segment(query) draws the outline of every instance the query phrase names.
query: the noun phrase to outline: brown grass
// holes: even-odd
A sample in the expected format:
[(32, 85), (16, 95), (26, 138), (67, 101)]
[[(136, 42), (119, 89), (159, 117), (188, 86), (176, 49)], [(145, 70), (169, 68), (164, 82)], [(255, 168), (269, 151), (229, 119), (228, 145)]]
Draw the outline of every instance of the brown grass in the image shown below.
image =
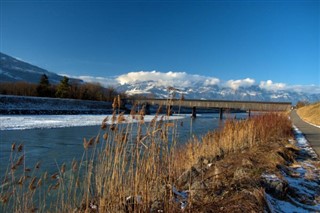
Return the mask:
[(300, 108), (296, 110), (298, 114), (303, 120), (316, 125), (320, 126), (320, 102), (312, 104)]
[[(144, 113), (132, 110), (131, 116), (139, 122), (123, 125), (125, 117), (121, 114), (117, 116), (116, 112), (120, 105), (120, 99), (114, 99), (114, 113), (111, 118), (106, 118), (101, 126), (101, 131), (98, 136), (83, 140), (84, 152), (81, 160), (71, 162), (57, 166), (57, 172), (51, 174), (38, 172), (39, 164), (35, 165), (27, 174), (22, 147), (17, 150), (16, 145), (12, 145), (11, 170), (7, 172), (4, 182), (0, 189), (0, 210), (14, 212), (50, 211), (51, 212), (150, 212), (151, 205), (156, 201), (160, 203), (164, 212), (174, 212), (181, 211), (173, 198), (172, 186), (175, 186), (176, 181), (179, 176), (202, 158), (216, 158), (220, 156), (226, 159), (225, 163), (214, 165), (207, 175), (207, 184), (216, 189), (225, 190), (221, 195), (230, 197), (229, 202), (234, 204), (234, 210), (238, 209), (236, 204), (243, 201), (248, 206), (247, 210), (255, 211), (263, 202), (263, 191), (256, 183), (259, 176), (263, 171), (274, 168), (279, 161), (279, 155), (272, 153), (265, 155), (273, 145), (275, 150), (279, 149), (279, 143), (289, 137), (291, 133), (291, 124), (285, 115), (272, 113), (263, 115), (242, 121), (228, 120), (223, 127), (214, 132), (210, 132), (201, 139), (195, 138), (182, 147), (176, 148), (175, 143), (175, 133), (178, 125), (174, 122), (168, 121), (166, 116), (155, 115), (154, 120), (149, 123), (144, 122)], [(221, 200), (221, 196), (214, 195), (214, 191), (208, 190), (204, 194), (198, 193), (195, 197), (203, 195), (201, 202), (190, 198), (187, 210), (191, 212), (204, 211), (210, 209), (225, 210), (223, 205), (229, 205), (227, 200)], [(254, 184), (254, 188), (232, 191), (232, 183), (238, 186)], [(113, 124), (105, 124), (106, 120), (112, 120)], [(241, 162), (237, 164), (231, 163), (232, 161)], [(232, 165), (232, 169), (225, 164)], [(228, 164), (227, 155), (230, 161)], [(189, 196), (193, 196), (192, 191)], [(156, 118), (160, 118), (158, 122)]]
[[(264, 200), (264, 191), (261, 187), (260, 182), (261, 175), (266, 172), (277, 173), (276, 166), (292, 159), (292, 154), (289, 149), (285, 147), (288, 138), (292, 136), (291, 129), (291, 124), (286, 115), (282, 114), (267, 114), (242, 121), (231, 120), (227, 121), (224, 127), (217, 131), (209, 133), (199, 140), (192, 140), (185, 146), (178, 149), (175, 157), (176, 169), (180, 175), (184, 170), (190, 171), (190, 167), (195, 168), (205, 168), (201, 170), (202, 174), (192, 180), (185, 185), (180, 185), (180, 189), (188, 189), (191, 193), (192, 199), (189, 200), (191, 207), (189, 207), (191, 212), (263, 212), (265, 203)], [(206, 161), (206, 165), (202, 163)]]
[(184, 159), (180, 161), (179, 168), (183, 170), (189, 168), (197, 162), (200, 157), (206, 157), (219, 156), (227, 154), (238, 153), (251, 148), (260, 144), (270, 144), (277, 141), (286, 140), (291, 134), (291, 123), (284, 114), (272, 113), (258, 116), (251, 119), (243, 120), (244, 121), (230, 120), (226, 121), (224, 127), (219, 130), (212, 132), (210, 132), (200, 139), (195, 138), (187, 143), (186, 146), (180, 148), (178, 152), (177, 159)]

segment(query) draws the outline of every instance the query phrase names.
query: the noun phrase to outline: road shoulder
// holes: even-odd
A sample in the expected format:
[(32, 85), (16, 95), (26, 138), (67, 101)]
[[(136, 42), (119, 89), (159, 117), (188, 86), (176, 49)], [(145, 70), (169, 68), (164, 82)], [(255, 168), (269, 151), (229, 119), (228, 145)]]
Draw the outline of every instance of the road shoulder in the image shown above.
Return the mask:
[(304, 135), (316, 153), (317, 153), (318, 157), (320, 157), (320, 128), (319, 128), (308, 123), (302, 120), (298, 115), (296, 111), (297, 110), (292, 110), (290, 114), (290, 117), (293, 123)]

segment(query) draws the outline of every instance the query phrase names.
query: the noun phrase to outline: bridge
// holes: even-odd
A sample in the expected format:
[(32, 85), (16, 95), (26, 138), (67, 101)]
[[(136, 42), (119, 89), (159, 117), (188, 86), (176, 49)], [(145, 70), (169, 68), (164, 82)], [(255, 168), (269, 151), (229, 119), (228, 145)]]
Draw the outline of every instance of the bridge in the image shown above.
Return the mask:
[(196, 108), (206, 108), (219, 109), (220, 115), (220, 119), (222, 119), (223, 111), (227, 109), (235, 109), (240, 110), (247, 111), (249, 116), (250, 116), (251, 111), (261, 111), (266, 112), (285, 111), (290, 110), (291, 106), (291, 102), (269, 102), (247, 101), (239, 101), (217, 100), (206, 100), (184, 99), (138, 99), (132, 100), (135, 104), (144, 105), (152, 105), (165, 106), (169, 106), (169, 112), (172, 106), (188, 107), (192, 108), (192, 117), (196, 117)]

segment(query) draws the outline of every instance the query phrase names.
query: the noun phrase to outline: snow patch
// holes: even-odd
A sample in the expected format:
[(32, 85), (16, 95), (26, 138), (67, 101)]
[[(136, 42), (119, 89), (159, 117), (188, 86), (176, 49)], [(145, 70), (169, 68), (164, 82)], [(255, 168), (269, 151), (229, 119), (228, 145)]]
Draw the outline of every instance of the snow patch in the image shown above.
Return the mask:
[[(101, 125), (104, 118), (109, 117), (107, 124), (112, 124), (111, 119), (112, 115), (31, 115), (27, 116), (0, 116), (0, 130), (18, 130), (35, 129), (58, 128), (70, 127), (85, 126), (94, 126)], [(139, 119), (134, 119), (129, 115), (124, 115), (125, 120), (121, 123), (126, 123), (139, 122)], [(165, 120), (173, 120), (185, 118), (182, 116), (165, 116)], [(144, 122), (150, 122), (155, 117), (147, 114), (144, 118)], [(157, 120), (161, 120), (161, 116), (158, 116)]]
[(317, 159), (318, 157), (318, 156), (314, 150), (312, 148), (310, 144), (304, 136), (302, 132), (294, 125), (293, 124), (294, 133), (295, 131), (295, 136), (297, 143), (298, 147), (306, 151), (312, 158)]
[[(281, 171), (284, 179), (288, 184), (289, 189), (286, 196), (286, 200), (281, 200), (274, 197), (266, 193), (265, 194), (267, 204), (271, 212), (289, 213), (290, 212), (320, 212), (320, 188), (319, 184), (320, 176), (320, 169), (316, 166), (319, 162), (318, 156), (311, 147), (309, 143), (303, 135), (301, 131), (295, 126), (293, 126), (296, 141), (296, 145), (301, 149), (300, 153), (305, 157), (299, 158), (299, 155), (296, 163), (290, 165), (288, 171), (282, 170)], [(280, 180), (276, 175), (273, 174), (269, 175), (263, 175), (263, 178), (268, 179), (266, 180), (276, 181)], [(294, 141), (290, 141), (290, 143), (294, 143)]]

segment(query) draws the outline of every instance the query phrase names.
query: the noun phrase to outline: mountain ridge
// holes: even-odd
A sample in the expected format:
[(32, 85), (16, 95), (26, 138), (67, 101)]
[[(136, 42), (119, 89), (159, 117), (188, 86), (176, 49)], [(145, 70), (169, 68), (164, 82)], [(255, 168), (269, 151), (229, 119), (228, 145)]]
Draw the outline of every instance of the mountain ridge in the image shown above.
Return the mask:
[[(63, 78), (64, 77), (55, 73), (31, 64), (8, 55), (0, 52), (0, 82), (14, 82), (23, 81), (31, 83), (39, 83), (40, 78), (43, 74), (47, 75), (49, 79), (51, 84), (58, 84)], [(79, 82), (80, 80), (82, 83), (82, 80), (72, 78), (71, 81), (75, 81)]]
[(150, 97), (159, 98), (167, 98), (175, 93), (178, 97), (179, 96), (183, 95), (185, 99), (219, 100), (258, 101), (290, 102), (295, 103), (302, 101), (315, 102), (320, 100), (320, 94), (311, 94), (300, 92), (284, 90), (268, 90), (261, 88), (257, 85), (253, 85), (248, 87), (243, 87), (241, 86), (236, 89), (214, 85), (201, 86), (196, 84), (197, 85), (186, 87), (180, 87), (177, 85), (167, 87), (163, 85), (162, 86), (153, 81), (126, 83), (117, 87), (118, 92), (125, 92), (129, 95), (145, 95)]
[[(129, 95), (143, 95), (155, 98), (167, 98), (174, 94), (183, 95), (185, 99), (222, 100), (257, 101), (291, 102), (296, 103), (299, 101), (304, 101), (313, 102), (320, 101), (320, 93), (311, 93), (296, 91), (292, 89), (266, 89), (258, 85), (252, 83), (253, 79), (243, 79), (247, 84), (240, 85), (236, 87), (224, 84), (219, 84), (219, 80), (215, 78), (206, 78), (202, 76), (194, 75), (196, 79), (189, 79), (188, 77), (193, 76), (182, 72), (178, 73), (168, 72), (170, 73), (161, 73), (154, 71), (150, 72), (144, 72), (128, 73), (123, 79), (126, 81), (121, 81), (121, 76), (119, 76), (113, 80), (113, 87), (119, 92), (123, 92)], [(41, 75), (46, 74), (48, 77), (51, 84), (58, 84), (64, 77), (52, 72), (46, 70), (2, 53), (0, 53), (1, 64), (0, 65), (0, 83), (8, 81), (11, 82), (25, 81), (31, 83), (39, 83)], [(149, 74), (156, 76), (156, 80), (145, 79), (139, 80), (131, 79), (126, 79), (134, 74), (142, 74), (145, 76)], [(71, 82), (82, 82), (84, 81), (76, 78), (70, 78)], [(174, 78), (175, 75), (182, 75), (184, 78)], [(165, 77), (165, 79), (161, 79), (161, 75)], [(172, 75), (172, 77), (168, 77), (168, 75)]]

